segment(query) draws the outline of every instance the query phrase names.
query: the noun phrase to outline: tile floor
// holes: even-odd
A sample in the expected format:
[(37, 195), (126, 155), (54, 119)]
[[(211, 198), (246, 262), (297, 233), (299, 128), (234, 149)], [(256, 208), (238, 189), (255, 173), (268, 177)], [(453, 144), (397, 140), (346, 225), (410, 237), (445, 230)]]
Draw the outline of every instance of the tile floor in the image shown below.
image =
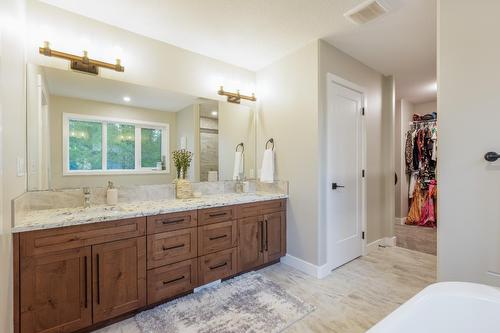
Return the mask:
[[(340, 332), (345, 333), (364, 332), (422, 289), (436, 280), (436, 257), (425, 253), (417, 252), (397, 247), (391, 248), (379, 248), (368, 255), (355, 260), (337, 269), (325, 279), (319, 280), (314, 278), (283, 264), (277, 264), (264, 269), (260, 272), (283, 287), (291, 293), (300, 297), (305, 301), (315, 305), (318, 309), (284, 331), (288, 333), (321, 332)], [(136, 333), (140, 332), (132, 318), (96, 331), (100, 333)]]

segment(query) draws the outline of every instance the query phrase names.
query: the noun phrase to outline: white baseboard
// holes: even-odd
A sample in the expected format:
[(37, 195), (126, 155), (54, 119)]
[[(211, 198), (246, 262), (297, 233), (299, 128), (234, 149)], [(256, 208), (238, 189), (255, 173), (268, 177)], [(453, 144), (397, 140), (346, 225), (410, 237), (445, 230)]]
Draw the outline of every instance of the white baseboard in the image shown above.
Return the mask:
[(395, 223), (398, 224), (404, 225), (406, 220), (406, 217), (398, 218), (397, 216), (395, 219)]
[(311, 276), (321, 279), (325, 277), (330, 273), (331, 269), (328, 269), (328, 265), (326, 264), (319, 266), (310, 263), (306, 261), (288, 254), (286, 256), (281, 258), (280, 262), (303, 272)]
[[(319, 266), (313, 264), (299, 258), (293, 256), (287, 253), (286, 256), (281, 258), (280, 262), (319, 279), (322, 279), (327, 276), (331, 273), (332, 269), (330, 265), (326, 264)], [(386, 247), (391, 247), (396, 245), (396, 237), (394, 236), (392, 237), (388, 237), (382, 238), (371, 243), (367, 245), (367, 254), (377, 249), (379, 245)]]
[(376, 250), (379, 246), (386, 247), (392, 247), (396, 245), (396, 236), (392, 236), (394, 237), (385, 237), (372, 242), (367, 245), (367, 253), (369, 253), (372, 251)]

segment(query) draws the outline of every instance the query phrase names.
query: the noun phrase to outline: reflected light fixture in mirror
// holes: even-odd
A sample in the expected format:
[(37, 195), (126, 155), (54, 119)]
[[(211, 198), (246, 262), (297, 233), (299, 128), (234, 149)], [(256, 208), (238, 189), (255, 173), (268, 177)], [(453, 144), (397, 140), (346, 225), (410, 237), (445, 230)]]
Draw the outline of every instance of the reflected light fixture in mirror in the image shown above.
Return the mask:
[(123, 99), (123, 101), (128, 102), (132, 101), (130, 100), (132, 99), (128, 96), (124, 96)]

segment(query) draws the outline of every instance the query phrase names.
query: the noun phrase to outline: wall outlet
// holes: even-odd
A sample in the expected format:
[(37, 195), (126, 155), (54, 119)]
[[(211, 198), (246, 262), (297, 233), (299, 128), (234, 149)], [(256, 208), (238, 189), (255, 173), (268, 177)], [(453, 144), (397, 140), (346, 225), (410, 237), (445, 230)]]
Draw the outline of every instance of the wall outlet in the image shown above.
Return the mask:
[(17, 175), (18, 177), (22, 177), (25, 176), (26, 173), (25, 160), (23, 157), (17, 157)]

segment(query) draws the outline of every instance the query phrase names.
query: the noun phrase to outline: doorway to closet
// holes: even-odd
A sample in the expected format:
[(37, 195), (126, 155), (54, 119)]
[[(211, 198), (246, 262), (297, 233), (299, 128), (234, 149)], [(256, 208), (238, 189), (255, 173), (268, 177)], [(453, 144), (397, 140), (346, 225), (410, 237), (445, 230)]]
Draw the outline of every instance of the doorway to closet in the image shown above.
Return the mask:
[(339, 77), (328, 73), (325, 143), (327, 161), (326, 166), (326, 209), (328, 262), (330, 271), (362, 255), (365, 246), (364, 233), (364, 220), (365, 212), (364, 196), (365, 190), (363, 173), (365, 156), (364, 147), (364, 133), (363, 116), (365, 99), (363, 89)]
[(396, 172), (399, 180), (396, 186), (396, 212), (395, 227), (396, 245), (402, 247), (435, 255), (437, 251), (437, 230), (439, 222), (437, 218), (437, 211), (438, 181), (436, 175), (438, 160), (438, 117), (436, 100), (422, 103), (413, 103), (401, 98), (396, 104), (395, 139)]

